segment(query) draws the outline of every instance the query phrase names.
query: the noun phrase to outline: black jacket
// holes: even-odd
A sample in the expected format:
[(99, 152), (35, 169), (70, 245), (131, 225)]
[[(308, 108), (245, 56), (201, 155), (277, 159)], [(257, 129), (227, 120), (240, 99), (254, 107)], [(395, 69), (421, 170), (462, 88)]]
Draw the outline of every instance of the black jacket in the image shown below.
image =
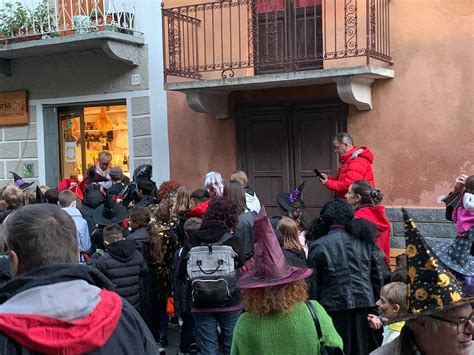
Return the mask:
[(116, 287), (116, 292), (125, 299), (137, 309), (140, 307), (140, 278), (145, 275), (147, 268), (143, 257), (136, 249), (134, 242), (127, 240), (123, 240), (111, 244), (107, 247), (104, 255), (99, 258), (93, 266), (103, 273)]
[[(218, 242), (223, 238), (224, 234), (229, 233), (228, 228), (222, 223), (215, 221), (203, 221), (203, 222), (199, 230), (192, 235), (190, 239), (190, 243), (184, 248), (180, 260), (178, 275), (179, 279), (183, 282), (186, 282), (187, 270), (186, 271), (187, 264), (187, 254), (192, 247), (204, 244), (210, 244)], [(234, 251), (237, 255), (235, 260), (236, 262), (236, 268), (240, 268), (245, 263), (245, 258), (241, 244), (237, 237), (233, 236), (224, 242), (223, 245), (231, 246)], [(240, 290), (236, 288), (230, 300), (224, 307), (231, 307), (240, 304)]]
[(15, 211), (16, 207), (10, 206), (8, 206), (5, 211), (1, 212), (0, 215), (0, 225), (6, 218), (6, 217), (14, 211)]
[[(157, 354), (158, 350), (152, 335), (140, 316), (132, 306), (126, 300), (113, 304), (103, 304), (104, 297), (102, 291), (99, 295), (101, 301), (92, 309), (86, 312), (103, 314), (101, 322), (83, 324), (87, 328), (80, 340), (80, 347), (86, 346), (93, 349), (86, 354), (108, 354), (112, 355), (123, 354)], [(5, 306), (7, 301), (15, 304), (13, 297), (33, 288), (39, 289), (43, 286), (52, 286), (62, 282), (85, 281), (85, 288), (96, 292), (102, 290), (110, 290), (114, 287), (105, 277), (96, 270), (84, 265), (72, 264), (55, 264), (25, 273), (8, 282), (0, 291), (0, 303)], [(36, 344), (40, 333), (33, 334), (29, 327), (32, 323), (28, 319), (29, 315), (25, 315), (14, 325), (17, 329), (22, 325), (26, 332), (21, 332), (22, 342), (32, 345), (21, 345), (15, 340), (15, 336), (8, 337), (2, 329), (10, 328), (8, 322), (1, 322), (0, 327), (0, 354), (34, 355), (39, 353), (31, 350)], [(32, 316), (40, 317), (45, 321), (57, 322), (52, 326), (52, 331), (57, 331), (63, 322), (65, 327), (62, 331), (70, 339), (74, 337), (76, 325), (55, 318), (53, 314), (59, 310), (51, 309), (46, 315), (38, 314)], [(105, 337), (103, 330), (110, 324), (115, 324), (107, 315), (115, 312), (119, 314), (119, 318), (110, 335), (104, 339), (105, 343), (98, 349), (96, 345), (98, 338)], [(45, 338), (43, 340), (51, 347), (49, 352), (63, 353), (67, 350), (71, 353), (78, 353), (69, 347), (65, 349), (55, 340)], [(71, 312), (85, 312), (84, 308), (75, 308), (71, 305)], [(50, 295), (59, 299), (64, 298), (60, 293)], [(14, 314), (2, 314), (6, 318), (18, 316)], [(47, 329), (41, 328), (41, 334), (48, 334)], [(76, 300), (71, 298), (68, 303), (73, 305)], [(80, 316), (74, 320), (80, 322), (84, 316)], [(29, 297), (37, 297), (38, 290)], [(88, 298), (87, 294), (76, 297)], [(50, 305), (56, 305), (53, 298)]]
[(132, 241), (135, 245), (136, 248), (142, 255), (148, 268), (145, 274), (140, 280), (140, 287), (141, 309), (140, 313), (150, 328), (154, 326), (154, 321), (153, 317), (156, 312), (157, 304), (156, 300), (158, 291), (157, 283), (153, 271), (153, 266), (150, 259), (150, 236), (146, 227), (142, 227), (129, 234), (126, 240)]
[(380, 261), (376, 245), (353, 238), (342, 229), (332, 229), (328, 234), (311, 243), (308, 258), (308, 263), (314, 270), (311, 280), (310, 294), (312, 298), (318, 300), (325, 309), (329, 312), (372, 307), (379, 298), (380, 290), (383, 284)]
[(92, 190), (85, 195), (82, 203), (81, 212), (88, 225), (89, 231), (92, 234), (95, 229), (96, 225), (95, 220), (93, 216), (95, 209), (103, 203), (104, 197), (100, 191), (101, 190)]
[(257, 213), (253, 211), (245, 212), (239, 215), (237, 224), (235, 228), (235, 235), (239, 240), (242, 246), (243, 250), (243, 255), (247, 261), (249, 259), (254, 255), (254, 242), (253, 229), (254, 223), (256, 219)]

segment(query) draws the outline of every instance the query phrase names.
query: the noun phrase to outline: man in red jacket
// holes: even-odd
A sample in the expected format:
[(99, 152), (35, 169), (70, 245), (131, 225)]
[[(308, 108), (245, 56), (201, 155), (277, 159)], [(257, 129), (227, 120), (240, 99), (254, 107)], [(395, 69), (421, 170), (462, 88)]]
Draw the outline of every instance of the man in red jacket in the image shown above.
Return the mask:
[(340, 159), (338, 172), (336, 176), (329, 176), (323, 173), (324, 179), (320, 178), (323, 185), (330, 190), (335, 192), (337, 198), (344, 198), (352, 182), (358, 180), (367, 180), (374, 187), (374, 176), (372, 170), (372, 165), (374, 158), (372, 153), (368, 147), (354, 146), (352, 137), (347, 132), (340, 132), (334, 138), (333, 143), (336, 153), (338, 153)]

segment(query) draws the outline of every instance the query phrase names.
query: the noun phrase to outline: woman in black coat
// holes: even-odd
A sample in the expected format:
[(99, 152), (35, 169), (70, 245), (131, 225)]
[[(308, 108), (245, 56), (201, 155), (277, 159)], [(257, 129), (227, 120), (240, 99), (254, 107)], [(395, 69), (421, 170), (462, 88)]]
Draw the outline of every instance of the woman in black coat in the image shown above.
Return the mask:
[(344, 342), (344, 352), (349, 355), (354, 354), (361, 355), (368, 354), (368, 347), (369, 331), (367, 318), (370, 308), (375, 306), (375, 302), (379, 299), (380, 290), (383, 284), (380, 259), (375, 242), (377, 231), (375, 225), (365, 219), (354, 219), (353, 208), (344, 200), (339, 199), (326, 203), (321, 210), (320, 218), (313, 221), (308, 231), (307, 236), (312, 242), (309, 249), (308, 263), (314, 270), (311, 282), (310, 296), (321, 303), (333, 320), (335, 326)]

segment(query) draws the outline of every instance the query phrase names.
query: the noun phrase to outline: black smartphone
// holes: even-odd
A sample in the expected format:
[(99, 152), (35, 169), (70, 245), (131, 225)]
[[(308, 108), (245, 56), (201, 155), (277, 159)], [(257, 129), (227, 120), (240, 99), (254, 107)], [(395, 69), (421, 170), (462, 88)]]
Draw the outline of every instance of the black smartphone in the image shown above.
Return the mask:
[(322, 179), (326, 179), (325, 178), (318, 169), (315, 169), (313, 170), (317, 177), (318, 177)]

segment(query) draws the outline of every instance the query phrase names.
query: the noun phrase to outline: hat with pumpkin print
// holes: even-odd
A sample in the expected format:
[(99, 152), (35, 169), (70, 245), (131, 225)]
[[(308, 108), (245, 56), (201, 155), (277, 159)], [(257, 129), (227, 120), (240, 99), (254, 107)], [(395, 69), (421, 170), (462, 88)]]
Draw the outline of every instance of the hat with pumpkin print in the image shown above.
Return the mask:
[(474, 296), (465, 296), (461, 285), (452, 274), (447, 266), (443, 264), (430, 247), (417, 228), (414, 222), (408, 215), (406, 210), (402, 209), (405, 222), (405, 233), (407, 264), (407, 297), (408, 311), (389, 321), (392, 323), (428, 315), (434, 313), (474, 302)]

